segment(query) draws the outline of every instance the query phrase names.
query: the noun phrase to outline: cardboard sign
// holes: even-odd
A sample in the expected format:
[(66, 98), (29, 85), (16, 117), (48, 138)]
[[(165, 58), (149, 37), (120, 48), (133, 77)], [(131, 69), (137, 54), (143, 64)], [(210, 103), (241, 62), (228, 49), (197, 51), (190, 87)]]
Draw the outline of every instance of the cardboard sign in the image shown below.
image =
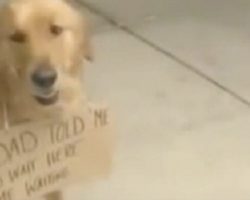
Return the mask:
[(59, 121), (48, 121), (36, 124), (32, 123), (10, 128), (9, 133), (0, 130), (0, 200), (18, 200), (31, 199), (35, 197), (40, 196), (60, 188), (68, 184), (87, 182), (108, 174), (111, 168), (113, 141), (113, 133), (111, 129), (110, 117), (107, 109), (93, 106), (86, 110), (67, 117)]

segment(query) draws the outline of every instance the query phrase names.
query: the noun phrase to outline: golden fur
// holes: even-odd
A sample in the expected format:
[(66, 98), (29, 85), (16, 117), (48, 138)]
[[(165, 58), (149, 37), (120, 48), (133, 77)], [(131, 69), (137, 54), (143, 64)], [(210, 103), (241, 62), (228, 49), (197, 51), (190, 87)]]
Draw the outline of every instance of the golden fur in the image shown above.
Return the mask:
[[(8, 120), (11, 125), (27, 120), (37, 120), (48, 117), (53, 117), (79, 108), (79, 104), (82, 103), (85, 97), (81, 79), (84, 58), (91, 59), (91, 50), (89, 44), (88, 29), (84, 18), (63, 0), (9, 0), (1, 5), (0, 12), (0, 130), (4, 126), (4, 108), (7, 108)], [(58, 101), (54, 104), (49, 106), (40, 105), (33, 96), (38, 92), (31, 81), (31, 74), (42, 62), (48, 62), (56, 71), (58, 75), (58, 79), (52, 88), (59, 91)], [(47, 196), (47, 199), (62, 199), (59, 191)], [(61, 29), (53, 31), (62, 31), (62, 34), (53, 34), (52, 26), (57, 26)]]
[[(85, 97), (81, 79), (84, 58), (91, 59), (91, 50), (89, 45), (88, 30), (85, 20), (75, 9), (62, 0), (9, 0), (1, 6), (0, 11), (0, 107), (0, 127), (3, 128), (3, 105), (6, 105), (8, 113), (8, 119), (11, 124), (33, 119), (38, 120), (42, 118), (57, 115), (60, 113), (68, 112), (78, 107), (78, 105)], [(35, 69), (37, 65), (46, 60), (58, 72), (58, 79), (54, 87), (59, 91), (58, 103), (48, 106), (41, 105), (35, 100), (34, 95), (37, 92), (30, 79), (31, 74)], [(56, 36), (51, 33), (51, 25), (59, 26), (63, 32)], [(17, 36), (17, 42), (10, 39)], [(20, 37), (26, 37), (20, 43)], [(12, 34), (20, 34), (18, 36)]]

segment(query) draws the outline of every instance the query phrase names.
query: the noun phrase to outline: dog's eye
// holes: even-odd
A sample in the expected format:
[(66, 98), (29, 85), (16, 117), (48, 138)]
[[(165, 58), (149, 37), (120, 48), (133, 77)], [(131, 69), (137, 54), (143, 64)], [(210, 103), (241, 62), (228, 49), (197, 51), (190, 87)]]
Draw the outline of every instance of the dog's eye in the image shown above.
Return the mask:
[(9, 36), (9, 37), (11, 41), (19, 43), (24, 43), (26, 41), (27, 37), (24, 33), (20, 32), (16, 32), (12, 34)]
[(63, 32), (63, 28), (61, 26), (55, 25), (51, 25), (50, 28), (50, 32), (54, 35), (56, 36), (61, 34)]

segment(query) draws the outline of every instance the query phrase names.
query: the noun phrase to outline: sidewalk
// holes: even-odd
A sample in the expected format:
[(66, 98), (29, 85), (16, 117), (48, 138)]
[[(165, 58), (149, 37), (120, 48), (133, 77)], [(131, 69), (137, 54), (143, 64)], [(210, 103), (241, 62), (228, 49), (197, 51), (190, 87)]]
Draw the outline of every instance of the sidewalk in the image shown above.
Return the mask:
[[(94, 45), (96, 52), (96, 62), (88, 67), (87, 77), (90, 96), (97, 101), (103, 99), (109, 103), (116, 116), (118, 131), (118, 144), (116, 152), (113, 173), (109, 179), (84, 188), (80, 186), (72, 189), (66, 194), (67, 199), (84, 200), (152, 200), (239, 200), (248, 199), (250, 195), (250, 90), (250, 28), (245, 17), (250, 16), (250, 5), (238, 5), (231, 3), (228, 8), (222, 7), (224, 12), (216, 17), (215, 13), (220, 13), (219, 8), (213, 13), (209, 13), (207, 9), (212, 7), (204, 7), (204, 12), (196, 13), (190, 8), (194, 16), (190, 16), (189, 9), (183, 17), (173, 14), (178, 12), (172, 11), (169, 15), (162, 12), (159, 17), (152, 17), (145, 22), (140, 24), (140, 17), (144, 13), (138, 14), (138, 23), (130, 19), (126, 21), (124, 11), (119, 15), (119, 10), (114, 13), (103, 5), (99, 5), (97, 1), (90, 0), (92, 9), (96, 7), (99, 15), (111, 16), (111, 20), (121, 20), (128, 28), (122, 29), (109, 23), (93, 13), (91, 18), (97, 26), (94, 38)], [(230, 12), (232, 19), (226, 17)], [(132, 18), (134, 12), (131, 7)], [(196, 16), (203, 14), (200, 18)]]

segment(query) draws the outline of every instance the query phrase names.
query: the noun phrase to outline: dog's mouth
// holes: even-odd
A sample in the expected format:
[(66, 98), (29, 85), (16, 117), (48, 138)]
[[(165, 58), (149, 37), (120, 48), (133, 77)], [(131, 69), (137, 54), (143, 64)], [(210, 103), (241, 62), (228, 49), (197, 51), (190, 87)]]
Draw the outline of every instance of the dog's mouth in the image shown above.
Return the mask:
[(35, 98), (38, 102), (39, 103), (42, 105), (47, 106), (55, 104), (58, 100), (59, 98), (59, 91), (55, 92), (54, 94), (47, 96), (35, 96)]

